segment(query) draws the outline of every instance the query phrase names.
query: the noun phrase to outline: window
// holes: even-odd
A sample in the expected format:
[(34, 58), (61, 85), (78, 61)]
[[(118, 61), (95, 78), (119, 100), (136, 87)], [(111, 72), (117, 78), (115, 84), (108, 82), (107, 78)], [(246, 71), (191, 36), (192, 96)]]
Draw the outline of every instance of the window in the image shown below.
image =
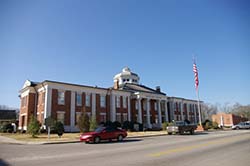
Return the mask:
[(90, 105), (90, 94), (86, 94), (85, 103), (85, 105), (89, 107)]
[(64, 105), (65, 101), (65, 93), (62, 91), (58, 91), (58, 104), (60, 105)]
[(116, 104), (117, 108), (120, 108), (120, 104), (121, 106), (120, 101), (120, 96), (117, 96), (116, 99)]
[(123, 96), (123, 108), (127, 108), (127, 99), (126, 101), (127, 97)]
[(76, 116), (75, 124), (76, 126), (81, 115), (81, 112), (76, 112), (75, 116), (76, 114), (75, 118)]
[(57, 121), (59, 121), (63, 123), (64, 125), (64, 114), (66, 113), (62, 112), (57, 112)]
[(106, 122), (106, 113), (100, 113), (100, 121), (102, 122)]
[(100, 101), (100, 106), (103, 108), (107, 107), (106, 106), (106, 96), (101, 96)]
[(121, 122), (121, 114), (120, 113), (116, 113), (116, 121)]
[(128, 116), (127, 113), (123, 113), (123, 122), (128, 120)]
[(27, 96), (26, 96), (22, 98), (21, 103), (22, 107), (26, 106), (27, 102)]
[(82, 95), (77, 93), (76, 98), (77, 102), (77, 106), (82, 106)]

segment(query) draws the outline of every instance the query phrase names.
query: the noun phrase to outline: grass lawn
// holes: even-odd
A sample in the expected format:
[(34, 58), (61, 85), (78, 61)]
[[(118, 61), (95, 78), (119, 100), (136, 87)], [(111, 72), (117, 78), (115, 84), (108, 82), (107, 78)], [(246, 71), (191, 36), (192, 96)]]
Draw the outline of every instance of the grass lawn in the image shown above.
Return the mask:
[[(64, 133), (62, 137), (60, 139), (57, 134), (52, 134), (51, 133), (50, 138), (48, 141), (48, 136), (47, 134), (43, 134), (37, 135), (37, 137), (36, 138), (32, 138), (32, 136), (28, 134), (15, 133), (0, 133), (1, 136), (5, 136), (11, 138), (21, 141), (30, 142), (49, 142), (47, 141), (54, 142), (72, 141), (78, 141), (79, 139), (80, 133)], [(145, 132), (128, 132), (128, 137), (143, 136), (150, 136), (162, 134), (167, 134), (167, 132), (165, 131), (147, 131)]]
[(11, 138), (21, 141), (32, 142), (44, 142), (51, 141), (55, 142), (66, 141), (75, 141), (79, 140), (80, 133), (64, 133), (62, 137), (60, 139), (57, 134), (50, 134), (50, 138), (48, 141), (48, 136), (47, 134), (43, 134), (37, 135), (37, 137), (36, 138), (32, 138), (32, 136), (28, 134), (24, 134), (16, 133), (15, 134), (9, 133), (0, 133), (1, 136), (5, 136)]

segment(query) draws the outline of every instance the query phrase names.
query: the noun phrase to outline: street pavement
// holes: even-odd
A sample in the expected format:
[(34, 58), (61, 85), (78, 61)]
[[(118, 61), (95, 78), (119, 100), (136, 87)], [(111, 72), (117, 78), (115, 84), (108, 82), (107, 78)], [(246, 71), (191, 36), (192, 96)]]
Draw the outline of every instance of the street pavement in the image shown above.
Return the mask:
[(136, 166), (140, 165), (147, 166), (198, 166), (219, 166), (223, 165), (228, 166), (247, 166), (250, 162), (250, 130), (238, 130), (236, 131), (228, 131), (206, 132), (193, 135), (178, 135), (137, 138), (131, 138), (127, 139), (122, 142), (105, 142), (98, 144), (72, 143), (70, 144), (30, 145), (0, 144), (0, 165), (35, 166), (49, 165), (71, 166), (75, 165), (94, 166), (102, 165), (113, 166)]

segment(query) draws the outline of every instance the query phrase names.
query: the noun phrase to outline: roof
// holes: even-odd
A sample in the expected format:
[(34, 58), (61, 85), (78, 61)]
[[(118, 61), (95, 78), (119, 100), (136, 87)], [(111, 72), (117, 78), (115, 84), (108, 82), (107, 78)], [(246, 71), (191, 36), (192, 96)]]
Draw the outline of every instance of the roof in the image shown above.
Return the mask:
[(158, 90), (153, 89), (143, 85), (140, 85), (131, 83), (127, 83), (125, 84), (120, 88), (123, 90), (125, 90), (135, 92), (142, 92), (151, 93), (163, 95), (167, 95), (165, 93), (157, 91)]

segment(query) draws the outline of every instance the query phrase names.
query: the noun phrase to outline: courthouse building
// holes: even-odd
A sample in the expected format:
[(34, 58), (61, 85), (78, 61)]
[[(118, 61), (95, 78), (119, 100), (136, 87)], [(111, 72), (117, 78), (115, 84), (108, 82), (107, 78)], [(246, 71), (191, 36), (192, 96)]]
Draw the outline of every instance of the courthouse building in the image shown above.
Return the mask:
[(160, 127), (163, 122), (170, 122), (173, 120), (188, 120), (192, 123), (198, 123), (198, 110), (197, 101), (193, 100), (176, 97), (171, 97), (162, 92), (159, 86), (154, 89), (141, 84), (139, 76), (131, 71), (127, 66), (122, 71), (122, 72), (114, 76), (114, 86), (109, 88), (104, 88), (82, 85), (46, 80), (42, 82), (35, 82), (28, 80), (26, 80), (23, 87), (20, 92), (21, 105), (19, 119), (19, 130), (26, 130), (31, 116), (36, 116), (42, 125), (47, 117), (51, 117), (57, 121), (61, 121), (64, 125), (65, 131), (69, 132), (80, 131), (77, 127), (77, 120), (81, 113), (85, 111), (90, 117), (94, 115), (98, 123), (109, 121), (118, 121), (122, 123), (126, 121), (131, 121), (141, 123), (145, 128)]

